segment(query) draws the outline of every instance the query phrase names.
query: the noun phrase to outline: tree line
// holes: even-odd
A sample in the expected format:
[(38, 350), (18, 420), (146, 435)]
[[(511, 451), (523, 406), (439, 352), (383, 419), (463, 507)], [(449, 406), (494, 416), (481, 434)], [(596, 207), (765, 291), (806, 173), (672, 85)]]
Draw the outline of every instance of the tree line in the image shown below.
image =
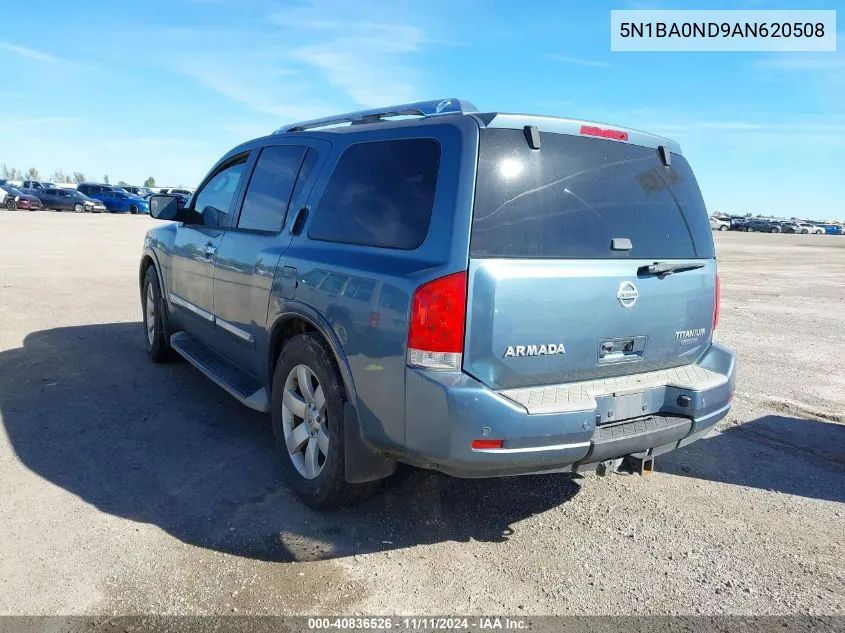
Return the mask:
[[(10, 167), (3, 163), (0, 167), (0, 177), (5, 179), (14, 181), (31, 180), (42, 180), (42, 176), (39, 170), (35, 167), (31, 167), (25, 171)], [(56, 169), (50, 177), (45, 179), (57, 183), (72, 183), (77, 184), (87, 181), (85, 173), (77, 171), (66, 173), (60, 169)], [(156, 182), (154, 177), (150, 176), (143, 183), (143, 187), (156, 187)], [(103, 176), (103, 183), (110, 184), (109, 176), (107, 174)], [(120, 186), (128, 186), (130, 183), (121, 180), (116, 183)]]

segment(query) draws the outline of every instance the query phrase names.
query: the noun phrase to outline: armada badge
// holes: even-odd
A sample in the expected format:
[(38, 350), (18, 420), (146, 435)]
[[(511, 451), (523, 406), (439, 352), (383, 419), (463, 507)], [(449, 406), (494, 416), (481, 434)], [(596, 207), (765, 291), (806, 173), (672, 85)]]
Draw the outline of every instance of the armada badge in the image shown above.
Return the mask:
[(516, 357), (535, 356), (548, 355), (565, 354), (565, 347), (563, 343), (558, 344), (552, 343), (551, 344), (533, 345), (526, 345), (508, 346), (504, 356), (507, 357)]

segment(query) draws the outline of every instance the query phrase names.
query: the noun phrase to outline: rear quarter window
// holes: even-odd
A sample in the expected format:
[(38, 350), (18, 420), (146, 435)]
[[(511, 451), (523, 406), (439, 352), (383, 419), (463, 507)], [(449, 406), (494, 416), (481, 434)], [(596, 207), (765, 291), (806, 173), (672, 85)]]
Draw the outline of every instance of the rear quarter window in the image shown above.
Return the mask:
[(429, 229), (440, 162), (440, 145), (435, 139), (417, 138), (363, 142), (352, 145), (345, 150), (334, 169), (316, 206), (308, 233), (309, 239), (408, 250), (417, 248), (425, 239)]
[[(480, 148), (471, 242), (471, 257), (561, 258), (595, 259), (617, 257), (674, 259), (714, 257), (714, 249), (705, 205), (693, 173), (683, 156), (671, 154), (671, 167), (663, 166), (655, 149), (616, 141), (542, 132), (540, 150), (530, 149), (521, 130), (489, 129), (481, 131)], [(628, 238), (632, 244), (631, 251), (613, 251), (610, 247), (613, 238)]]

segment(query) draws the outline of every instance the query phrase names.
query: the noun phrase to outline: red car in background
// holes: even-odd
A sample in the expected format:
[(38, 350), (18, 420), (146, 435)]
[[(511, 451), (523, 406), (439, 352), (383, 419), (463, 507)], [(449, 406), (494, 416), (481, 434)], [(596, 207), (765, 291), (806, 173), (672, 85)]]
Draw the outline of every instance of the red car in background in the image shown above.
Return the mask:
[(39, 210), (43, 209), (43, 205), (40, 199), (34, 196), (26, 194), (15, 188), (4, 184), (3, 189), (7, 194), (5, 200), (6, 209), (13, 210), (19, 209), (24, 210)]

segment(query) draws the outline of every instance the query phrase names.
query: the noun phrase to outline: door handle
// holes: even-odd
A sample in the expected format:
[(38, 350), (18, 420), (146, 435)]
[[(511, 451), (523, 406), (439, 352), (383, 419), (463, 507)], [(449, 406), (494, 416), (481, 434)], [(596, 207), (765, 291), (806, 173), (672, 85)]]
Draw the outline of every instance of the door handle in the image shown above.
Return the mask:
[(291, 227), (290, 232), (293, 235), (298, 235), (302, 230), (306, 219), (308, 214), (309, 209), (306, 205), (298, 210)]

